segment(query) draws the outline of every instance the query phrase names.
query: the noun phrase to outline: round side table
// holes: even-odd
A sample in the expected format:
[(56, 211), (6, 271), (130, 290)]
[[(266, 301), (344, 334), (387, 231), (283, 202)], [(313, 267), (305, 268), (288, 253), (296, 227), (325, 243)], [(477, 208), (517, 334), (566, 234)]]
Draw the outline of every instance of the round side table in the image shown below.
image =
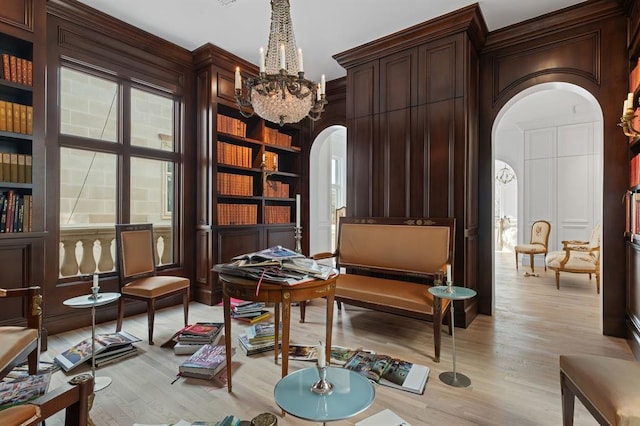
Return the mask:
[(99, 391), (110, 385), (112, 380), (110, 377), (96, 377), (95, 370), (95, 307), (108, 304), (118, 300), (121, 295), (120, 293), (98, 293), (96, 298), (91, 295), (87, 295), (79, 296), (68, 299), (63, 302), (64, 305), (74, 308), (91, 308), (92, 316), (92, 355), (91, 370), (94, 381), (94, 391)]
[(319, 379), (318, 370), (315, 366), (295, 371), (281, 379), (274, 388), (274, 396), (276, 404), (285, 412), (301, 419), (323, 423), (347, 419), (362, 412), (371, 406), (375, 397), (375, 389), (368, 379), (356, 372), (342, 368), (332, 367), (327, 367), (326, 373), (326, 380), (333, 385), (333, 391), (327, 394), (314, 393), (311, 388)]
[(471, 383), (470, 379), (465, 375), (456, 372), (456, 357), (455, 334), (454, 311), (454, 305), (453, 301), (468, 299), (474, 297), (477, 293), (473, 290), (465, 287), (453, 286), (436, 286), (429, 288), (429, 292), (436, 298), (448, 299), (452, 301), (450, 305), (451, 319), (452, 348), (453, 370), (454, 371), (444, 372), (439, 375), (441, 381), (449, 385), (456, 387), (468, 387)]

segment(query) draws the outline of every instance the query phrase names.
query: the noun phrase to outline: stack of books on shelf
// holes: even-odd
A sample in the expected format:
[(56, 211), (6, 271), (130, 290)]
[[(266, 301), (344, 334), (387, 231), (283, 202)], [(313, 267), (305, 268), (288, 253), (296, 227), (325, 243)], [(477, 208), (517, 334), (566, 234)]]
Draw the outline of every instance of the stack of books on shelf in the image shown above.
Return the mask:
[(28, 86), (33, 86), (33, 64), (31, 60), (15, 56), (7, 53), (2, 53), (2, 76), (5, 80)]
[(246, 137), (246, 123), (238, 119), (218, 114), (217, 117), (217, 131), (241, 137)]
[[(211, 380), (221, 371), (226, 367), (226, 346), (223, 344), (216, 344), (212, 345), (208, 344), (203, 346), (197, 351), (179, 365), (179, 377), (187, 377)], [(235, 353), (235, 348), (231, 350)]]
[(27, 194), (23, 195), (17, 193), (12, 190), (0, 193), (0, 233), (29, 232), (32, 230), (32, 217), (33, 199), (32, 195)]
[(264, 224), (270, 224), (291, 223), (291, 206), (264, 206)]
[(27, 154), (2, 152), (0, 155), (0, 180), (5, 182), (20, 183), (32, 183), (32, 156)]
[(291, 147), (292, 143), (292, 136), (280, 132), (276, 129), (268, 127), (265, 127), (264, 132), (264, 142), (270, 144), (286, 147)]
[(21, 104), (8, 101), (0, 100), (0, 131), (4, 131), (30, 135), (33, 133), (33, 107), (29, 105)]
[(253, 196), (253, 178), (252, 176), (218, 172), (217, 175), (217, 190), (219, 194), (224, 195), (249, 196)]
[(270, 312), (265, 309), (265, 302), (254, 302), (246, 301), (238, 304), (232, 307), (231, 313), (231, 317), (238, 320), (252, 324), (262, 321), (270, 317)]
[(188, 355), (193, 354), (206, 345), (218, 344), (223, 334), (224, 324), (219, 322), (199, 322), (192, 325), (187, 326), (177, 333), (175, 337), (174, 353), (180, 355)]
[(267, 151), (265, 151), (263, 155), (263, 163), (267, 170), (277, 171), (278, 169), (278, 154), (273, 152)]
[[(105, 365), (136, 355), (139, 349), (132, 344), (142, 340), (124, 331), (114, 332), (116, 333), (98, 334), (95, 337), (95, 354), (96, 368)], [(54, 362), (67, 372), (86, 361), (91, 362), (92, 358), (92, 343), (91, 338), (88, 338), (66, 350), (54, 358)]]
[(265, 184), (263, 188), (263, 194), (265, 197), (282, 198), (289, 198), (290, 194), (290, 187), (288, 183), (269, 179)]
[(217, 144), (217, 158), (219, 163), (241, 167), (252, 168), (252, 152), (251, 148), (218, 141)]
[(252, 225), (257, 224), (257, 213), (258, 209), (256, 204), (236, 204), (220, 203), (217, 205), (218, 221), (218, 225)]

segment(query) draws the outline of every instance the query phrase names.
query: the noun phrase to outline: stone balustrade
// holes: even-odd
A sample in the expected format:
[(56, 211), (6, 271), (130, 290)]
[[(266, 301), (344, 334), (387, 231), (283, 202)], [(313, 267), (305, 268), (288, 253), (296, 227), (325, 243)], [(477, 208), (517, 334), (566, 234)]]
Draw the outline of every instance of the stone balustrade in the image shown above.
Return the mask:
[[(59, 278), (83, 275), (90, 275), (96, 273), (103, 273), (115, 271), (116, 262), (115, 227), (109, 226), (87, 225), (83, 226), (62, 226), (60, 232), (60, 251)], [(154, 225), (154, 235), (156, 251), (156, 261), (158, 266), (172, 262), (172, 250), (173, 242), (171, 225)]]

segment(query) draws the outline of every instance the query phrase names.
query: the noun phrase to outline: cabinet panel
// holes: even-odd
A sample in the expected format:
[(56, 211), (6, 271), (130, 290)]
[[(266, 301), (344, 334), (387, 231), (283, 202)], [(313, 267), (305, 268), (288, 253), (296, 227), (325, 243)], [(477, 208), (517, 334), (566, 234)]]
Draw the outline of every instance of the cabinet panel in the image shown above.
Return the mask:
[(409, 177), (412, 171), (410, 164), (410, 151), (412, 131), (411, 108), (398, 110), (381, 114), (381, 152), (379, 157), (383, 166), (377, 169), (383, 179), (384, 209), (384, 217), (404, 217), (409, 216), (409, 196), (410, 192)]
[(635, 335), (640, 337), (640, 247), (634, 243), (627, 242), (627, 298), (626, 296), (627, 304), (626, 309), (631, 323), (630, 325), (634, 331)]
[[(41, 270), (41, 263), (42, 259), (39, 255), (42, 249), (42, 242), (40, 238), (30, 239), (11, 238), (0, 240), (0, 270), (3, 270), (1, 287), (6, 288), (23, 288), (35, 285), (43, 286), (42, 278), (37, 271)], [(0, 300), (0, 311), (2, 315), (0, 318), (0, 323), (7, 323), (14, 324), (24, 318), (24, 306), (20, 305), (16, 305), (15, 301), (9, 300)], [(37, 266), (38, 269), (33, 269)]]
[(380, 93), (379, 86), (379, 71), (378, 62), (376, 61), (356, 67), (348, 72), (347, 77), (347, 85), (350, 89), (347, 93), (347, 100), (346, 102), (347, 112), (350, 117), (357, 118), (379, 113), (379, 99)]
[(411, 49), (380, 59), (380, 83), (382, 86), (380, 92), (380, 112), (390, 111), (407, 108), (416, 104), (417, 96), (417, 78), (416, 74), (417, 68), (417, 49)]
[(33, 0), (2, 0), (2, 6), (0, 9), (0, 21), (15, 27), (29, 31), (34, 31), (34, 17), (33, 13), (34, 9)]
[(419, 58), (417, 75), (418, 85), (418, 103), (421, 104), (435, 102), (453, 98), (457, 96), (462, 96), (462, 80), (463, 72), (461, 50), (457, 48), (455, 36), (440, 41), (426, 44), (420, 47), (418, 53)]

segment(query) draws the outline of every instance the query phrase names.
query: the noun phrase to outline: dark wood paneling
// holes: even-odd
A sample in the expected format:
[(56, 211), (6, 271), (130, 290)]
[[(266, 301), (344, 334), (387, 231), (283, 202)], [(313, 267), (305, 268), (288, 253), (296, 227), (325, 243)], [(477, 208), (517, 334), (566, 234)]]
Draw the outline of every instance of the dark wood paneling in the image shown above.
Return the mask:
[(442, 40), (435, 41), (419, 47), (418, 86), (418, 103), (421, 104), (440, 101), (463, 95), (463, 86), (462, 82), (463, 74), (456, 71), (465, 64), (461, 59), (463, 54), (457, 44), (460, 36), (452, 36)]
[(279, 245), (284, 247), (295, 248), (295, 242), (294, 233), (293, 229), (289, 226), (285, 226), (277, 227), (273, 226), (271, 227), (265, 228), (265, 247), (271, 247)]
[(413, 129), (412, 124), (412, 115), (413, 108), (405, 108), (398, 110), (392, 111), (381, 114), (380, 119), (380, 136), (381, 150), (376, 157), (380, 159), (382, 166), (375, 168), (382, 176), (382, 186), (380, 194), (383, 199), (383, 211), (381, 216), (388, 217), (409, 217), (410, 203), (410, 175), (412, 171), (410, 155), (411, 150)]
[(376, 61), (371, 63), (360, 66), (355, 69), (349, 71), (347, 75), (347, 87), (348, 87), (346, 103), (348, 117), (357, 118), (379, 113), (379, 63)]
[(377, 137), (376, 131), (378, 115), (371, 115), (353, 119), (349, 121), (347, 135), (347, 204), (350, 215), (361, 216), (373, 216), (372, 194), (378, 187), (378, 173), (374, 173), (373, 156), (373, 146)]
[(416, 104), (417, 100), (417, 53), (416, 49), (409, 49), (383, 58), (379, 60), (380, 83), (380, 112), (392, 111), (407, 108)]
[(15, 35), (14, 29), (19, 29), (34, 32), (34, 0), (2, 0), (2, 6), (0, 9), (0, 23), (7, 24), (10, 29), (7, 31), (4, 26), (0, 26), (0, 31), (9, 32)]
[(626, 309), (629, 319), (627, 324), (628, 328), (627, 335), (631, 342), (635, 342), (631, 347), (635, 349), (635, 356), (640, 359), (640, 344), (640, 289), (638, 283), (640, 283), (640, 247), (636, 244), (627, 242), (627, 304)]

